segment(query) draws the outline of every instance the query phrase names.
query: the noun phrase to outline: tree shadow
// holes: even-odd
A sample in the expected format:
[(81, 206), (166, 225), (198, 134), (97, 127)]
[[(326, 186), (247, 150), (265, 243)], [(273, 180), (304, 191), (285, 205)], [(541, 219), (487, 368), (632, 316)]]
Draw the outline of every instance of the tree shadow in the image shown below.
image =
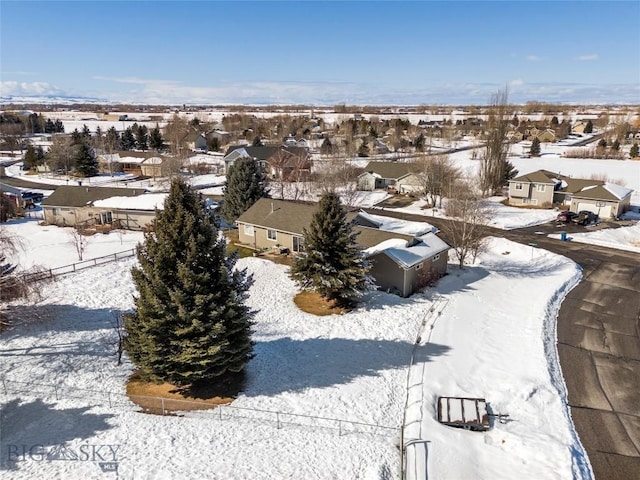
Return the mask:
[(0, 410), (0, 428), (2, 432), (0, 459), (0, 471), (17, 469), (19, 462), (60, 460), (65, 459), (73, 460), (73, 454), (78, 451), (66, 443), (75, 440), (80, 440), (92, 437), (98, 432), (112, 428), (107, 420), (115, 415), (86, 413), (91, 407), (56, 409), (54, 404), (48, 404), (39, 399), (26, 401), (17, 398), (2, 404)]
[[(271, 341), (258, 342), (255, 347), (255, 356), (247, 367), (247, 390), (243, 393), (248, 396), (271, 396), (286, 392), (297, 392), (312, 388), (324, 388), (348, 383), (360, 377), (376, 377), (382, 370), (408, 368), (413, 347), (413, 343), (384, 340), (356, 340), (340, 338), (321, 338), (296, 340), (286, 337)], [(431, 343), (428, 348), (420, 349), (416, 352), (415, 362), (429, 362), (436, 356), (446, 355), (450, 351), (450, 347)]]

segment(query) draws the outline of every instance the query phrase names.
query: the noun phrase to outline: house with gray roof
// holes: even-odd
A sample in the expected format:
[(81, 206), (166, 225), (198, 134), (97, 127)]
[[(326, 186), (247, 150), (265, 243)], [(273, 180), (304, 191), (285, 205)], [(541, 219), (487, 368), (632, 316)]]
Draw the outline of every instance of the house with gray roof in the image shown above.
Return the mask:
[(415, 172), (415, 167), (412, 163), (402, 162), (384, 162), (375, 161), (367, 163), (363, 173), (358, 176), (358, 190), (371, 191), (379, 189), (385, 189), (395, 191), (399, 193), (407, 193), (424, 189), (423, 184), (418, 176)]
[(597, 214), (602, 218), (617, 217), (630, 208), (632, 190), (623, 186), (600, 180), (574, 178), (545, 170), (538, 170), (517, 177), (509, 181), (509, 204), (514, 205), (549, 207), (556, 205), (574, 212), (586, 210)]
[[(354, 224), (354, 229), (358, 234), (356, 241), (372, 265), (371, 274), (379, 288), (406, 297), (445, 274), (447, 267), (447, 253), (450, 247), (432, 232), (425, 233), (418, 236), (389, 231), (381, 230), (382, 223), (365, 214), (360, 220), (358, 212), (349, 212), (346, 219)], [(317, 209), (317, 204), (261, 198), (235, 221), (239, 231), (239, 242), (258, 251), (272, 251), (300, 253), (304, 251), (304, 230), (308, 228)]]
[(306, 174), (310, 173), (312, 163), (308, 148), (293, 146), (240, 146), (232, 146), (228, 148), (223, 159), (225, 166), (225, 174), (228, 174), (230, 167), (240, 158), (251, 158), (257, 162), (259, 166), (263, 169), (269, 178), (288, 179), (293, 172)]

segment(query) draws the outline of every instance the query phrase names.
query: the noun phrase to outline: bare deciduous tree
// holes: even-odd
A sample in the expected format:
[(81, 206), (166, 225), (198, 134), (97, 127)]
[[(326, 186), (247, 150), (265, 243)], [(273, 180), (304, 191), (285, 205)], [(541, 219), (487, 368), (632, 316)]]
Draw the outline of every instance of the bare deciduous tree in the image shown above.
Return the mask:
[(478, 191), (468, 182), (459, 181), (454, 188), (454, 195), (447, 200), (446, 215), (455, 219), (444, 224), (442, 229), (445, 236), (451, 244), (459, 264), (459, 268), (463, 268), (465, 262), (471, 254), (473, 262), (482, 250), (486, 233), (486, 228), (491, 217), (491, 209)]
[(80, 227), (76, 227), (69, 230), (69, 241), (74, 247), (78, 255), (78, 260), (82, 262), (84, 253), (89, 242), (88, 237), (84, 235)]
[(487, 139), (484, 154), (481, 160), (479, 173), (481, 186), (483, 194), (497, 194), (505, 183), (505, 179), (507, 172), (507, 163), (506, 158), (508, 153), (509, 145), (507, 141), (507, 135), (509, 128), (509, 123), (512, 116), (508, 102), (508, 90), (506, 86), (493, 95), (490, 103), (487, 124)]
[(125, 319), (126, 314), (120, 311), (111, 311), (110, 323), (112, 328), (115, 333), (116, 337), (114, 342), (116, 358), (116, 365), (119, 366), (122, 364), (122, 357), (124, 350), (124, 346), (126, 335), (126, 331), (124, 327)]
[(74, 158), (75, 154), (75, 150), (70, 137), (55, 135), (52, 139), (52, 144), (45, 156), (45, 160), (48, 167), (51, 171), (64, 170), (67, 174), (73, 169), (75, 161)]
[(453, 184), (461, 177), (461, 172), (455, 165), (448, 155), (423, 155), (411, 164), (409, 169), (418, 179), (428, 202), (431, 207), (435, 207), (437, 202), (439, 207), (442, 207), (442, 198), (446, 195), (451, 195)]

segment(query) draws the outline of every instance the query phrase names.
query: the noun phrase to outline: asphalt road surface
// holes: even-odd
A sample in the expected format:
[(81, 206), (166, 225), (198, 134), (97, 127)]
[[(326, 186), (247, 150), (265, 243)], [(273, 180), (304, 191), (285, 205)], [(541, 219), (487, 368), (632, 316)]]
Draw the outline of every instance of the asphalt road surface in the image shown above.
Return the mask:
[[(546, 235), (550, 233), (584, 231), (584, 227), (572, 225), (560, 226), (551, 224), (509, 231), (490, 229), (489, 234), (507, 238), (520, 243), (536, 243), (538, 247), (569, 257), (583, 268), (583, 279), (567, 296), (560, 307), (557, 325), (559, 359), (568, 391), (568, 399), (574, 424), (588, 456), (597, 480), (640, 480), (640, 254), (590, 245), (550, 239)], [(445, 221), (435, 218), (369, 209), (370, 213), (428, 222), (440, 228)]]

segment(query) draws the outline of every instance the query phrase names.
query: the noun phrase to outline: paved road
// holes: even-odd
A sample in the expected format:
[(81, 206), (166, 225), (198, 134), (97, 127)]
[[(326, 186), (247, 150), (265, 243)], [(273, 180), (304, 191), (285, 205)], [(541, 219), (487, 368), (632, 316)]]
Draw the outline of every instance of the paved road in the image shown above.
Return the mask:
[(35, 182), (29, 181), (24, 179), (20, 177), (0, 176), (0, 183), (1, 183), (15, 187), (32, 189), (47, 190), (54, 190), (60, 185), (55, 185)]
[[(527, 244), (534, 242), (541, 248), (566, 256), (583, 268), (583, 279), (568, 295), (562, 303), (557, 323), (559, 358), (568, 391), (568, 399), (574, 424), (587, 453), (597, 480), (640, 480), (640, 254), (590, 245), (556, 240), (545, 237), (549, 233), (558, 232), (558, 228), (554, 223), (511, 231), (489, 229), (491, 234)], [(445, 221), (436, 218), (390, 212), (373, 209), (371, 213), (428, 222), (440, 228)], [(569, 232), (583, 230), (583, 227), (569, 225), (561, 229)]]

